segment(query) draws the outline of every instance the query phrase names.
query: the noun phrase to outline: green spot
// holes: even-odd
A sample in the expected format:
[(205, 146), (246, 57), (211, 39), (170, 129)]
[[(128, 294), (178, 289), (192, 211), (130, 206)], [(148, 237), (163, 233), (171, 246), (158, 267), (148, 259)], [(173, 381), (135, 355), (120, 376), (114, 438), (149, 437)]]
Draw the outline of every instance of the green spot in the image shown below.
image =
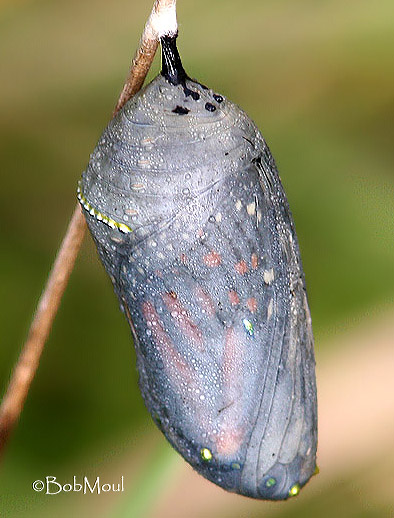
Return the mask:
[(200, 452), (201, 457), (204, 461), (209, 462), (212, 458), (212, 452), (207, 448), (202, 448)]
[(243, 319), (243, 324), (246, 330), (250, 336), (253, 336), (254, 332), (254, 328), (252, 322), (251, 322), (247, 319)]
[(266, 487), (270, 488), (276, 485), (276, 479), (272, 477), (270, 477), (266, 482)]
[(241, 468), (240, 464), (236, 462), (235, 462), (231, 464), (231, 468), (235, 470), (240, 470)]
[(292, 497), (297, 496), (299, 494), (300, 490), (300, 486), (297, 482), (297, 484), (293, 485), (290, 490), (289, 492), (289, 496)]

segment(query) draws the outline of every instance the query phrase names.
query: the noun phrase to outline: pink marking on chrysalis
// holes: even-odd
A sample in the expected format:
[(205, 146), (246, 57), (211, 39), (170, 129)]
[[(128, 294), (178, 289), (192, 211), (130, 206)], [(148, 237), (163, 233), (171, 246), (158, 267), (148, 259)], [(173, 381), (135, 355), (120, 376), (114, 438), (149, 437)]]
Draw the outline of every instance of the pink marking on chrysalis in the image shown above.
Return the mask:
[[(161, 354), (161, 357), (167, 374), (174, 386), (175, 392), (179, 394), (183, 400), (183, 405), (186, 400), (187, 404), (194, 414), (199, 425), (205, 430), (208, 425), (205, 407), (199, 395), (203, 393), (203, 388), (194, 368), (187, 363), (185, 359), (174, 346), (169, 336), (166, 332), (152, 303), (146, 301), (142, 305), (142, 311), (148, 327), (151, 331), (157, 347)], [(173, 292), (169, 292), (168, 297), (172, 298), (177, 295)]]
[(226, 329), (225, 343), (223, 357), (223, 365), (222, 369), (225, 376), (225, 385), (231, 387), (233, 386), (232, 379), (235, 375), (237, 370), (237, 360), (238, 350), (239, 346), (236, 333), (233, 326)]
[(252, 297), (248, 299), (246, 303), (248, 309), (253, 313), (255, 313), (257, 310), (257, 301), (255, 297)]
[(203, 260), (206, 265), (210, 267), (215, 267), (219, 266), (221, 262), (221, 258), (220, 254), (214, 251), (209, 252), (211, 253), (206, 254), (203, 258)]
[(241, 275), (243, 275), (248, 271), (248, 267), (247, 264), (244, 260), (240, 260), (235, 266), (235, 270)]
[(234, 290), (230, 290), (228, 293), (229, 300), (232, 305), (236, 305), (239, 304), (240, 300), (238, 295)]
[(251, 258), (251, 264), (253, 269), (257, 269), (258, 265), (258, 256), (254, 253), (252, 253)]
[(221, 413), (222, 420), (219, 426), (220, 432), (216, 444), (218, 453), (226, 457), (230, 457), (238, 451), (244, 439), (245, 428), (239, 422), (241, 414), (238, 404), (240, 401), (242, 392), (241, 359), (243, 347), (233, 326), (226, 330), (222, 372), (224, 376), (223, 381), (223, 386), (224, 400), (226, 404)]
[(210, 316), (214, 316), (216, 312), (216, 307), (212, 299), (209, 294), (207, 294), (200, 286), (196, 286), (196, 293), (198, 301), (200, 304), (202, 309)]
[(233, 456), (239, 449), (242, 444), (244, 437), (244, 430), (242, 427), (234, 428), (232, 429), (230, 424), (224, 429), (222, 429), (223, 435), (219, 437), (216, 446), (217, 450), (219, 454), (224, 456), (229, 457)]
[(202, 332), (190, 317), (187, 311), (173, 292), (163, 294), (162, 297), (172, 317), (176, 322), (184, 334), (194, 342), (201, 346), (203, 341), (202, 338)]
[[(190, 384), (193, 382), (193, 372), (191, 368), (180, 354), (175, 348), (169, 336), (165, 331), (161, 323), (158, 315), (153, 305), (149, 302), (144, 302), (142, 306), (143, 315), (147, 322), (147, 326), (151, 331), (156, 344), (161, 353), (162, 359), (165, 365), (166, 369), (173, 381), (178, 385), (181, 381)], [(181, 376), (182, 380), (180, 380), (179, 375)]]

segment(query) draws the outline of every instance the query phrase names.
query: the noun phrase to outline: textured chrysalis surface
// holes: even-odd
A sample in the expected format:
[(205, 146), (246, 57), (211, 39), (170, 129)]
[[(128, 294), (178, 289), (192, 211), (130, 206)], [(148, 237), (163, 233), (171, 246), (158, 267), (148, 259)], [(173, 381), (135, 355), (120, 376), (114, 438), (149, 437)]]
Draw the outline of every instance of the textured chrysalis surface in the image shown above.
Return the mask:
[(227, 490), (260, 499), (285, 499), (296, 494), (316, 470), (317, 412), (312, 329), (298, 244), (292, 218), (273, 158), (258, 128), (241, 109), (223, 96), (188, 78), (181, 64), (173, 37), (162, 38), (163, 72), (126, 104), (105, 130), (96, 147), (78, 188), (78, 195), (101, 259), (110, 277), (133, 332), (141, 392), (152, 417), (175, 449), (203, 476)]

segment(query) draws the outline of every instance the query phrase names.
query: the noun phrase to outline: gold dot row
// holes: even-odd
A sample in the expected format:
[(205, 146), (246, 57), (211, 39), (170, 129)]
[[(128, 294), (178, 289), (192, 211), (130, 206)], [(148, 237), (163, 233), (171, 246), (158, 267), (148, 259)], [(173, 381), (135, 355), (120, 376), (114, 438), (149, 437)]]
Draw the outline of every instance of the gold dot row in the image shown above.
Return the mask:
[(133, 231), (130, 227), (123, 223), (118, 222), (94, 208), (87, 200), (82, 191), (82, 184), (81, 179), (78, 183), (77, 192), (77, 196), (82, 206), (86, 210), (99, 221), (101, 221), (106, 224), (113, 229), (117, 229), (124, 233), (129, 233)]

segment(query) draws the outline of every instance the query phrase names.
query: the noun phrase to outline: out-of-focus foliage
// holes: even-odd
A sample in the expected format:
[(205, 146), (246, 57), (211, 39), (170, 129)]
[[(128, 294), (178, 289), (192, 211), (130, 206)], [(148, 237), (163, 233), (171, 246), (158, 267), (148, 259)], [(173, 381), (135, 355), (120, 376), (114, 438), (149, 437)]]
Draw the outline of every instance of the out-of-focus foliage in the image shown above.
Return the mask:
[[(240, 104), (257, 123), (276, 158), (294, 216), (302, 250), (318, 352), (325, 338), (351, 325), (361, 315), (374, 314), (391, 303), (394, 287), (394, 200), (393, 196), (394, 114), (394, 3), (390, 0), (369, 1), (365, 0), (295, 0), (199, 1), (182, 0), (177, 11), (180, 27), (179, 46), (187, 72)], [(0, 214), (1, 223), (0, 274), (2, 309), (0, 316), (0, 387), (4, 390), (38, 298), (76, 200), (76, 183), (113, 108), (151, 6), (149, 1), (21, 1), (0, 3), (0, 157), (1, 169)], [(163, 439), (157, 436), (138, 391), (134, 356), (129, 329), (88, 237), (73, 274), (18, 427), (4, 457), (0, 481), (0, 515), (15, 517), (69, 516), (73, 509), (80, 516), (133, 516), (145, 518), (145, 510), (165, 490), (167, 461), (156, 462), (151, 447), (166, 449)], [(283, 504), (281, 517), (311, 516), (366, 517), (388, 516), (380, 505), (362, 506), (350, 480), (295, 506)], [(51, 474), (64, 481), (85, 474), (115, 482), (123, 473), (128, 481), (125, 495), (83, 496), (73, 493), (49, 497), (32, 491), (31, 482)], [(135, 488), (151, 484), (151, 490), (136, 492)], [(160, 64), (157, 58), (150, 77), (157, 73)]]

